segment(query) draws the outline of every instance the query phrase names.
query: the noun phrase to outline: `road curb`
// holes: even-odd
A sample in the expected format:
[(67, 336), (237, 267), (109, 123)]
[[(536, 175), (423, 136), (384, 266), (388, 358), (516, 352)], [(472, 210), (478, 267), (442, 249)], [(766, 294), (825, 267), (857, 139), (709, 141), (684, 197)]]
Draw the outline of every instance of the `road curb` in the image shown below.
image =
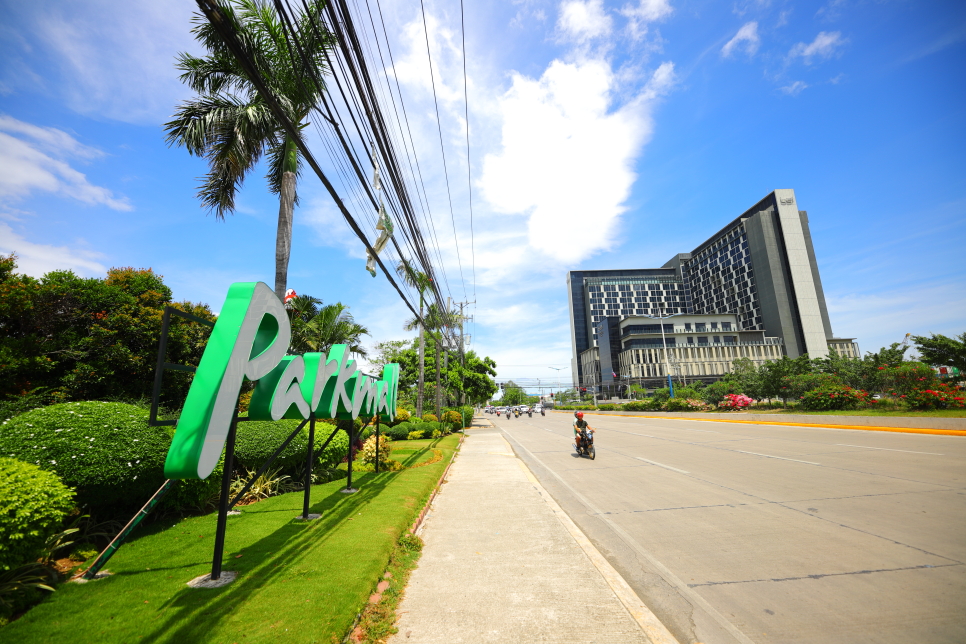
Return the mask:
[[(787, 422), (710, 418), (658, 416), (649, 415), (641, 416), (614, 413), (604, 411), (586, 411), (585, 414), (628, 418), (643, 418), (708, 422), (767, 425), (792, 426), (860, 430), (940, 435), (966, 436), (966, 430), (957, 430), (926, 428), (871, 426), (828, 424)], [(570, 413), (567, 411), (553, 410), (557, 413)]]
[[(646, 605), (621, 575), (606, 559), (539, 482), (524, 461), (514, 454), (521, 469), (529, 481), (547, 504), (555, 516), (566, 529), (600, 573), (625, 608), (653, 644), (681, 644)], [(501, 439), (506, 443), (508, 451), (513, 455), (513, 448), (502, 434)]]

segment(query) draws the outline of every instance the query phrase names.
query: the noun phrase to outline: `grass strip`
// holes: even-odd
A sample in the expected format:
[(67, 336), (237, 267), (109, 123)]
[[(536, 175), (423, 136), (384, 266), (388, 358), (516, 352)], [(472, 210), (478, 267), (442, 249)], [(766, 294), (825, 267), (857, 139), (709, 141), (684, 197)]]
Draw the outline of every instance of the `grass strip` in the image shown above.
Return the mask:
[(432, 459), (438, 449), (445, 457), (432, 465), (390, 473), (360, 473), (352, 480), (359, 492), (343, 495), (344, 480), (312, 487), (310, 512), (323, 514), (321, 519), (306, 523), (295, 519), (301, 513), (302, 492), (285, 494), (244, 507), (240, 516), (229, 517), (224, 570), (238, 572), (236, 581), (220, 589), (190, 589), (185, 582), (210, 571), (216, 514), (174, 521), (159, 521), (140, 531), (110, 562), (111, 577), (87, 584), (63, 584), (48, 599), (2, 630), (4, 640), (27, 644), (47, 642), (272, 642), (329, 644), (341, 642), (387, 569), (392, 552), (431, 494), (456, 449), (459, 436), (407, 443), (407, 448), (417, 448), (402, 461), (408, 465)]
[(386, 579), (389, 583), (388, 588), (382, 593), (379, 601), (367, 604), (361, 615), (358, 625), (348, 642), (370, 644), (384, 644), (390, 636), (398, 632), (396, 626), (396, 610), (403, 597), (411, 573), (417, 566), (423, 545), (421, 538), (413, 534), (404, 534), (400, 539), (390, 558)]

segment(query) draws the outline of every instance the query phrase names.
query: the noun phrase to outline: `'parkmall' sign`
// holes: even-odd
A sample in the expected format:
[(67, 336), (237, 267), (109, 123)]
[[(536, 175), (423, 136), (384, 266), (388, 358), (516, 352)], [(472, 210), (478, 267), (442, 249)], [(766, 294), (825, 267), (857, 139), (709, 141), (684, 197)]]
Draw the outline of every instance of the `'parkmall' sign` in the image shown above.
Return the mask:
[(399, 370), (398, 364), (386, 364), (380, 381), (361, 374), (346, 345), (334, 345), (328, 353), (287, 354), (291, 338), (290, 322), (282, 303), (265, 283), (233, 283), (210, 337), (188, 393), (165, 464), (165, 476), (171, 479), (207, 478), (217, 464), (229, 432), (241, 387), (245, 378), (257, 382), (249, 408), (249, 417), (254, 420), (279, 420), (283, 418), (309, 418), (310, 413), (327, 418), (352, 418), (378, 415), (389, 422), (395, 417)]

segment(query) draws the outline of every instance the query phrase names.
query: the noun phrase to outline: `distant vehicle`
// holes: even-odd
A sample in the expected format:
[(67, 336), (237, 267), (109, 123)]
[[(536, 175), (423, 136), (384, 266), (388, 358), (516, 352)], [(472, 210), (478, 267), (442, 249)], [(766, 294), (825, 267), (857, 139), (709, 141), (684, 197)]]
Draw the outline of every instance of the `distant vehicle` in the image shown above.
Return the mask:
[(524, 405), (523, 405), (519, 407), (520, 412), (523, 413), (528, 413), (530, 410), (528, 406)]
[(542, 412), (544, 408), (542, 404), (538, 404), (533, 407), (534, 412)]

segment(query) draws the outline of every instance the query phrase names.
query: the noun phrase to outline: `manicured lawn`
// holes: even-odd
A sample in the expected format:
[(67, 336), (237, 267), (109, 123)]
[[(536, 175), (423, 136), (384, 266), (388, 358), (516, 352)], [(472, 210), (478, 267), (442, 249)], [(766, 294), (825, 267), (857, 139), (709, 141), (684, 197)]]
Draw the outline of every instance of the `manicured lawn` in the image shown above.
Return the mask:
[(241, 516), (229, 517), (223, 569), (238, 572), (238, 579), (221, 589), (190, 589), (185, 583), (210, 571), (216, 515), (155, 522), (122, 547), (107, 566), (113, 576), (85, 584), (61, 584), (49, 599), (0, 630), (1, 640), (21, 644), (56, 642), (126, 643), (135, 642), (301, 642), (340, 643), (385, 571), (392, 547), (417, 516), (457, 447), (458, 434), (440, 439), (397, 443), (401, 449), (419, 449), (397, 454), (396, 459), (408, 465), (432, 458), (432, 447), (444, 451), (442, 461), (397, 473), (353, 473), (354, 494), (340, 494), (346, 480), (312, 487), (311, 512), (323, 514), (321, 519), (307, 523), (300, 522), (303, 494), (297, 491), (243, 507)]

